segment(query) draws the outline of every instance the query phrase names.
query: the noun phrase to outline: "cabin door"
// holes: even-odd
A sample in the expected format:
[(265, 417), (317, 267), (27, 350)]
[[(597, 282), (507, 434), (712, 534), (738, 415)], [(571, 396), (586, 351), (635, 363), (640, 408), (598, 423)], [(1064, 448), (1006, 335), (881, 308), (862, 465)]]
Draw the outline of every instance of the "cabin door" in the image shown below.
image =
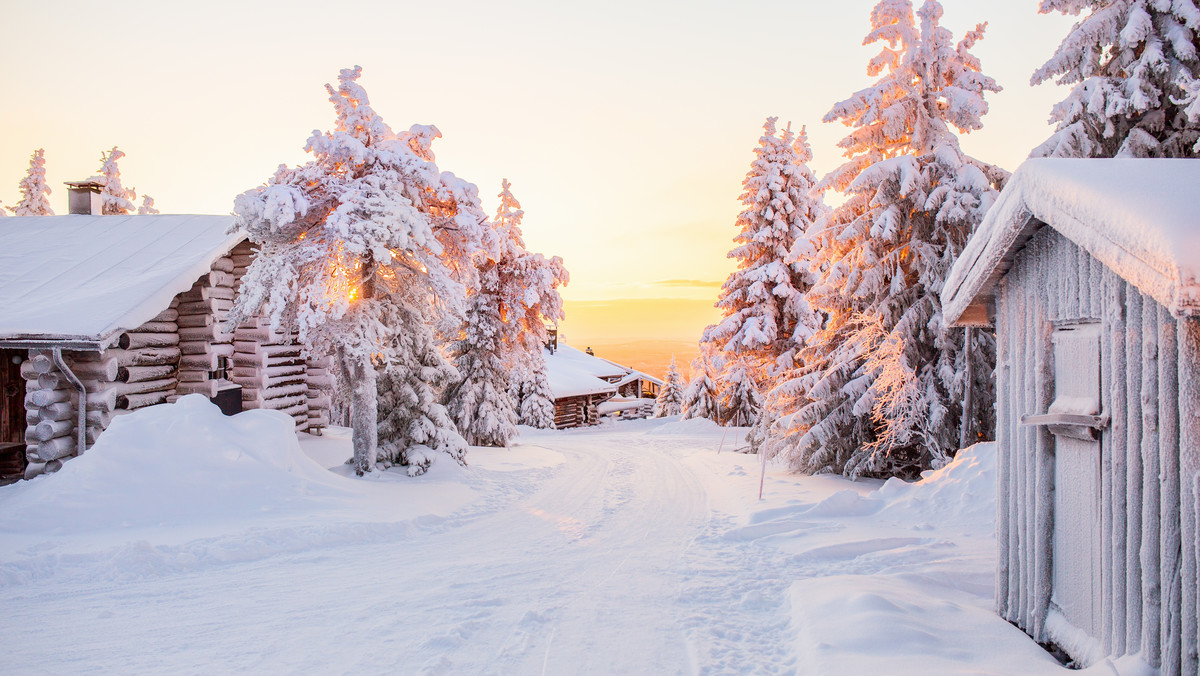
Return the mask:
[(26, 355), (25, 351), (0, 349), (0, 480), (23, 476), (25, 465), (25, 439), (26, 417), (24, 402), (26, 391), (25, 382), (20, 373), (20, 366)]
[[(1077, 425), (1051, 426), (1055, 441), (1053, 576), (1052, 601), (1069, 623), (1093, 637), (1099, 636), (1101, 605), (1101, 575), (1100, 571), (1101, 525), (1100, 505), (1101, 489), (1101, 436), (1096, 429)], [(1048, 413), (1093, 416), (1101, 414), (1100, 324), (1088, 324), (1057, 329), (1053, 336), (1055, 376), (1055, 399)]]

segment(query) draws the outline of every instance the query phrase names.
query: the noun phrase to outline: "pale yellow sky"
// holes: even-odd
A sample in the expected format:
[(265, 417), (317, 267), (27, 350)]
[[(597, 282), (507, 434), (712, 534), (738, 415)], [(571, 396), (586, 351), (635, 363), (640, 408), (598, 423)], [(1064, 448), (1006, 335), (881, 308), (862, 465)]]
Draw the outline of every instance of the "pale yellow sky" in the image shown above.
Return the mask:
[[(522, 2), (241, 2), (8, 3), (3, 12), (6, 37), (0, 44), (0, 122), (0, 200), (12, 205), (31, 150), (45, 146), (54, 207), (66, 211), (61, 182), (94, 174), (102, 151), (117, 143), (128, 155), (121, 163), (125, 183), (153, 196), (164, 212), (227, 213), (235, 195), (267, 179), (277, 164), (305, 162), (302, 146), (313, 129), (327, 129), (333, 116), (321, 85), (335, 81), (338, 69), (359, 64), (374, 106), (394, 128), (436, 123), (445, 137), (435, 145), (439, 166), (478, 184), (488, 212), (494, 211), (501, 178), (508, 177), (526, 211), (525, 232), (529, 247), (564, 258), (573, 280), (563, 295), (578, 308), (586, 301), (633, 298), (712, 300), (732, 265), (727, 259), (741, 184), (766, 115), (808, 125), (818, 174), (841, 162), (835, 146), (847, 129), (819, 122), (832, 105), (870, 82), (864, 68), (875, 50), (862, 47), (872, 0), (695, 2), (613, 1), (602, 3)], [(1050, 55), (1071, 24), (1070, 18), (1036, 15), (1037, 1), (945, 0), (945, 23), (958, 37), (978, 21), (991, 21), (987, 37), (974, 50), (1006, 91), (993, 97), (984, 130), (962, 140), (967, 152), (1012, 170), (1047, 133), (1049, 107), (1066, 94), (1055, 86), (1028, 87), (1029, 74)], [(686, 311), (674, 330), (681, 337), (698, 338), (702, 313)], [(633, 339), (643, 331), (633, 319), (626, 323)], [(620, 328), (590, 321), (610, 333)]]

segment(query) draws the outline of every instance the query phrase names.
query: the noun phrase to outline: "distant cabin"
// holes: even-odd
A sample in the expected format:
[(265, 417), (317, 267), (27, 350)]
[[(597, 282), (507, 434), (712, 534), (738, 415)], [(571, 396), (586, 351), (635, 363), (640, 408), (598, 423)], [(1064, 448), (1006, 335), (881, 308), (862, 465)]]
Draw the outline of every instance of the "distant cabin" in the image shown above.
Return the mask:
[(328, 424), (333, 379), (325, 363), (307, 361), (292, 337), (272, 334), (263, 322), (226, 332), (225, 320), (254, 251), (242, 233), (229, 234), (230, 216), (182, 215), (102, 216), (88, 213), (99, 201), (88, 197), (89, 183), (72, 185), (71, 204), (83, 214), (0, 218), (0, 393), (0, 474), (9, 479), (57, 470), (65, 460), (85, 452), (116, 417), (143, 407), (171, 401), (184, 394), (199, 393), (216, 401), (228, 414), (246, 408), (273, 408), (293, 416), (299, 431)]
[[(546, 358), (548, 379), (555, 401), (555, 427), (559, 429), (597, 424), (602, 416), (611, 414), (627, 417), (646, 417), (652, 410), (654, 397), (662, 384), (661, 380), (608, 360), (593, 356), (556, 340), (547, 350)], [(654, 391), (653, 397), (645, 394)]]
[(997, 340), (998, 542), (997, 612), (1039, 641), (1056, 643), (1084, 667), (1109, 656), (1138, 654), (1165, 675), (1196, 674), (1200, 641), (1197, 530), (1200, 523), (1200, 231), (1200, 160), (1074, 160), (1036, 159), (1021, 165), (949, 274), (942, 296), (948, 320), (960, 326), (995, 327)]

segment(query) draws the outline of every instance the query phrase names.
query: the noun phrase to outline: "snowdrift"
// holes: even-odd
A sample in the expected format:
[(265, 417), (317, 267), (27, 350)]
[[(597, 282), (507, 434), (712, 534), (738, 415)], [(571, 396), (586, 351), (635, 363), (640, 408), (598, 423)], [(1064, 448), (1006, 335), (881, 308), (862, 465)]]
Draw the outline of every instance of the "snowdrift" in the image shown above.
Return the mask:
[(282, 508), (290, 503), (349, 494), (354, 484), (317, 465), (301, 451), (290, 416), (271, 410), (250, 410), (229, 418), (202, 395), (187, 395), (173, 404), (149, 407), (116, 419), (89, 452), (65, 464), (59, 472), (16, 485), (0, 493), (0, 531), (65, 531), (189, 523), (246, 515)]

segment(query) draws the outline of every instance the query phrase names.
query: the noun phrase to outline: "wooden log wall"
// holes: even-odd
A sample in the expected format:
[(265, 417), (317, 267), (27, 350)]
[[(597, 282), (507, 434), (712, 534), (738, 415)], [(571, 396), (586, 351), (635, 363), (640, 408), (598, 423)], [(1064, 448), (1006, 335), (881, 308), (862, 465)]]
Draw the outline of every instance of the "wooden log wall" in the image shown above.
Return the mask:
[[(333, 386), (332, 375), (326, 361), (308, 361), (294, 334), (273, 333), (266, 318), (261, 317), (233, 330), (232, 381), (242, 386), (243, 408), (267, 408), (281, 411), (293, 417), (298, 431), (308, 430), (311, 425), (318, 428), (328, 425)], [(253, 259), (254, 249), (247, 241), (234, 248), (230, 253), (233, 292), (239, 291), (242, 278)]]
[(31, 351), (28, 358), (21, 364), (20, 373), (26, 384), (25, 408), (26, 412), (26, 455), (28, 462), (26, 477), (30, 478), (44, 472), (53, 472), (61, 468), (63, 459), (75, 455), (77, 451), (77, 442), (75, 434), (77, 412), (73, 389), (56, 367), (49, 351)]
[(307, 359), (306, 364), (306, 375), (308, 414), (308, 428), (310, 432), (317, 432), (321, 429), (331, 424), (330, 415), (335, 388), (335, 383), (332, 371), (330, 357), (319, 359)]
[(1200, 320), (1179, 320), (1051, 228), (1043, 227), (1017, 256), (1012, 268), (998, 285), (996, 322), (998, 349), (997, 383), (998, 459), (997, 524), (998, 558), (996, 600), (998, 612), (1040, 641), (1056, 639), (1054, 628), (1046, 625), (1052, 593), (1054, 438), (1044, 427), (1019, 426), (1021, 414), (1045, 412), (1054, 395), (1053, 352), (1050, 339), (1055, 325), (1089, 320), (1101, 323), (1101, 391), (1103, 411), (1111, 414), (1110, 426), (1102, 432), (1100, 466), (1100, 612), (1095, 639), (1101, 655), (1139, 654), (1165, 676), (1198, 673), (1197, 650), (1200, 645), (1197, 531), (1200, 513)]
[(234, 300), (234, 262), (232, 256), (226, 255), (215, 260), (209, 273), (200, 277), (189, 290), (177, 296), (179, 307), (178, 333), (181, 355), (177, 396), (196, 393), (212, 398), (216, 395), (220, 380), (210, 377), (220, 366), (222, 358), (229, 359), (233, 357), (233, 336), (225, 331), (225, 322)]
[(555, 400), (555, 412), (554, 425), (556, 429), (563, 429), (582, 426), (584, 422), (584, 408), (587, 404), (587, 398), (582, 396), (566, 397)]

